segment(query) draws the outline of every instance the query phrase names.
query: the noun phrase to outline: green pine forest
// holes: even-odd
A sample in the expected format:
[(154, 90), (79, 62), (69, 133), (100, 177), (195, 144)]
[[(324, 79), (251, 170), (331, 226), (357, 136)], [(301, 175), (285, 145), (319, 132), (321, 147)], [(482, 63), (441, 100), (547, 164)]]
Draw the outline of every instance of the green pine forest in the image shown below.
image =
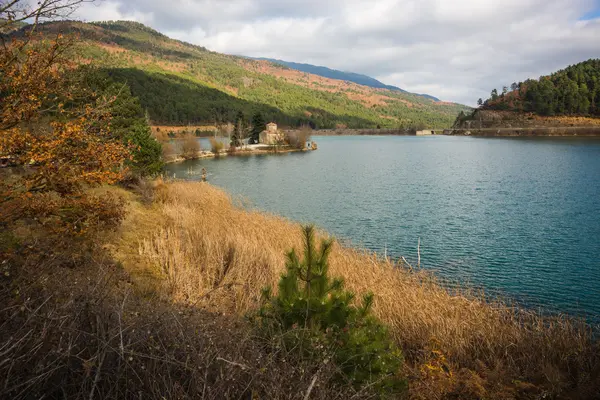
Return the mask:
[[(75, 48), (79, 59), (101, 69), (114, 82), (125, 83), (130, 87), (132, 95), (138, 98), (154, 125), (212, 124), (216, 122), (233, 121), (240, 111), (248, 117), (259, 111), (267, 119), (289, 127), (309, 125), (315, 128), (333, 128), (342, 126), (349, 128), (443, 128), (450, 127), (459, 111), (470, 111), (469, 107), (457, 104), (437, 102), (422, 96), (383, 89), (373, 89), (350, 84), (334, 89), (330, 87), (314, 87), (314, 82), (303, 85), (288, 81), (273, 74), (258, 72), (259, 61), (213, 52), (201, 47), (175, 40), (139, 23), (126, 21), (91, 23), (64, 21), (42, 24), (39, 31), (49, 36), (59, 33), (75, 33), (80, 40)], [(359, 89), (384, 100), (373, 104), (355, 98)], [(287, 69), (283, 66), (273, 64), (272, 68)]]
[(514, 83), (509, 87), (504, 86), (500, 94), (497, 89), (492, 90), (490, 98), (484, 101), (480, 98), (478, 103), (482, 109), (515, 111), (516, 112), (530, 112), (544, 116), (600, 116), (600, 59), (592, 59), (573, 65), (547, 76), (542, 76), (538, 80), (530, 79), (524, 82)]

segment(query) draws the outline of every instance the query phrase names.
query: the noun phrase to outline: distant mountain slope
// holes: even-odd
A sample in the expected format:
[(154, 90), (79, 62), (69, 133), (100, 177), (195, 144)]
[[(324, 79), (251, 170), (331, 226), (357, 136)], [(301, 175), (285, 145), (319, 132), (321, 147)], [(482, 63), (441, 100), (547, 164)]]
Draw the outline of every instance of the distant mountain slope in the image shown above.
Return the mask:
[(166, 124), (213, 123), (217, 121), (232, 121), (240, 110), (248, 117), (259, 110), (265, 117), (283, 125), (294, 126), (305, 124), (320, 128), (346, 127), (350, 128), (401, 127), (420, 127), (443, 128), (451, 126), (455, 116), (461, 111), (471, 111), (468, 107), (453, 103), (435, 102), (420, 96), (395, 90), (379, 89), (293, 70), (282, 65), (212, 52), (202, 47), (171, 39), (157, 31), (136, 22), (120, 21), (89, 23), (63, 21), (43, 24), (38, 28), (41, 33), (55, 34), (59, 32), (76, 34), (80, 37), (74, 57), (84, 64), (91, 64), (102, 68), (111, 79), (127, 83), (155, 123)]
[[(296, 70), (328, 78), (347, 81), (374, 88), (379, 88), (383, 89), (396, 90), (405, 93), (410, 93), (405, 90), (395, 86), (385, 84), (376, 79), (366, 75), (350, 72), (346, 72), (325, 67), (308, 64), (285, 61), (277, 59), (265, 58), (253, 58), (257, 60), (264, 60), (283, 65)], [(439, 98), (426, 94), (411, 93), (430, 99), (434, 101), (441, 101)]]

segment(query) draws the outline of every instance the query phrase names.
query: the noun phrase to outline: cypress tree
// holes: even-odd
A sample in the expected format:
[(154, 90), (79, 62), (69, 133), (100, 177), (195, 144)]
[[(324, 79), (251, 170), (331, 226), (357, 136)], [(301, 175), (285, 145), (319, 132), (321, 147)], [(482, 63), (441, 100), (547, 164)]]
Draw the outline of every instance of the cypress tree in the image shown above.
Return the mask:
[(258, 143), (259, 139), (260, 133), (266, 130), (266, 124), (262, 114), (258, 112), (252, 117), (252, 126), (250, 138), (250, 143)]
[(245, 137), (247, 126), (246, 120), (244, 115), (242, 111), (239, 111), (235, 119), (235, 124), (232, 136), (231, 137), (231, 145), (236, 147), (241, 145), (241, 142)]

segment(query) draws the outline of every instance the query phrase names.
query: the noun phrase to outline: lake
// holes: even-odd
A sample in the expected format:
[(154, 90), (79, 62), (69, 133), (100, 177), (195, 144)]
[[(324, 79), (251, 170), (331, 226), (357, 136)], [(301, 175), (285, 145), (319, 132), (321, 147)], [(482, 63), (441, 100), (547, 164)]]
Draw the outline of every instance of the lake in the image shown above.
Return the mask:
[(435, 271), (440, 276), (451, 281), (484, 289), (487, 293), (513, 299), (527, 306), (588, 317), (594, 321), (600, 321), (600, 140), (576, 138), (503, 138), (383, 136), (373, 137), (346, 136), (342, 137), (315, 137), (319, 151), (281, 155), (236, 157), (191, 161), (167, 166), (168, 173), (182, 179), (199, 179), (202, 166), (208, 170), (208, 182), (223, 188), (236, 197), (243, 197), (252, 207), (304, 222), (311, 222), (327, 230), (341, 240), (397, 258), (404, 256), (410, 263), (417, 263), (417, 244), (420, 239), (421, 266)]

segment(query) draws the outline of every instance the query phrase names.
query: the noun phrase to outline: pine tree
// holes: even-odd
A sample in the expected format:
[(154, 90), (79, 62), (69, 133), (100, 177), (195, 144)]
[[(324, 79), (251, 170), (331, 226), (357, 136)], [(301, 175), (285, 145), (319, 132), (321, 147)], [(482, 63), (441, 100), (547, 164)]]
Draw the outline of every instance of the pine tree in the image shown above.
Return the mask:
[(490, 99), (484, 101), (484, 105), (489, 109), (533, 112), (542, 115), (599, 115), (600, 111), (598, 95), (599, 91), (598, 82), (600, 75), (600, 60), (589, 60), (556, 72), (548, 76), (542, 76), (538, 79), (529, 79), (524, 82), (511, 84), (510, 88), (516, 95), (505, 96), (507, 87), (503, 87), (502, 93), (499, 97), (497, 89), (492, 90)]
[(114, 98), (109, 107), (110, 117), (110, 128), (113, 136), (120, 139), (126, 144), (131, 146), (130, 150), (133, 158), (125, 162), (136, 175), (147, 176), (157, 175), (162, 169), (162, 145), (152, 137), (150, 126), (151, 117), (148, 111), (142, 108), (138, 99), (132, 95), (129, 87), (125, 84), (111, 82), (106, 71), (100, 71), (90, 68), (82, 68), (81, 71), (86, 87), (101, 94), (105, 98)]
[(131, 150), (133, 158), (127, 162), (135, 174), (142, 176), (156, 176), (161, 172), (164, 165), (162, 158), (162, 145), (153, 137), (149, 126), (142, 120), (142, 122), (134, 124), (124, 138), (125, 142), (133, 148)]
[(496, 101), (498, 98), (498, 94), (497, 89), (493, 89), (491, 93), (491, 101)]
[(406, 382), (399, 374), (403, 360), (401, 351), (392, 343), (385, 328), (371, 313), (374, 298), (372, 293), (366, 294), (359, 306), (353, 306), (355, 294), (344, 289), (343, 279), (330, 279), (329, 274), (329, 257), (333, 244), (333, 240), (323, 240), (318, 250), (315, 245), (315, 231), (313, 226), (305, 226), (303, 230), (304, 248), (302, 261), (293, 249), (287, 254), (286, 269), (279, 282), (277, 296), (273, 297), (270, 288), (265, 289), (263, 293), (264, 302), (259, 313), (259, 317), (270, 336), (287, 338), (289, 348), (300, 349), (302, 357), (316, 358), (328, 357), (335, 362), (341, 372), (343, 380), (349, 380), (358, 386), (365, 385), (375, 387), (386, 393), (397, 393), (405, 390)]

